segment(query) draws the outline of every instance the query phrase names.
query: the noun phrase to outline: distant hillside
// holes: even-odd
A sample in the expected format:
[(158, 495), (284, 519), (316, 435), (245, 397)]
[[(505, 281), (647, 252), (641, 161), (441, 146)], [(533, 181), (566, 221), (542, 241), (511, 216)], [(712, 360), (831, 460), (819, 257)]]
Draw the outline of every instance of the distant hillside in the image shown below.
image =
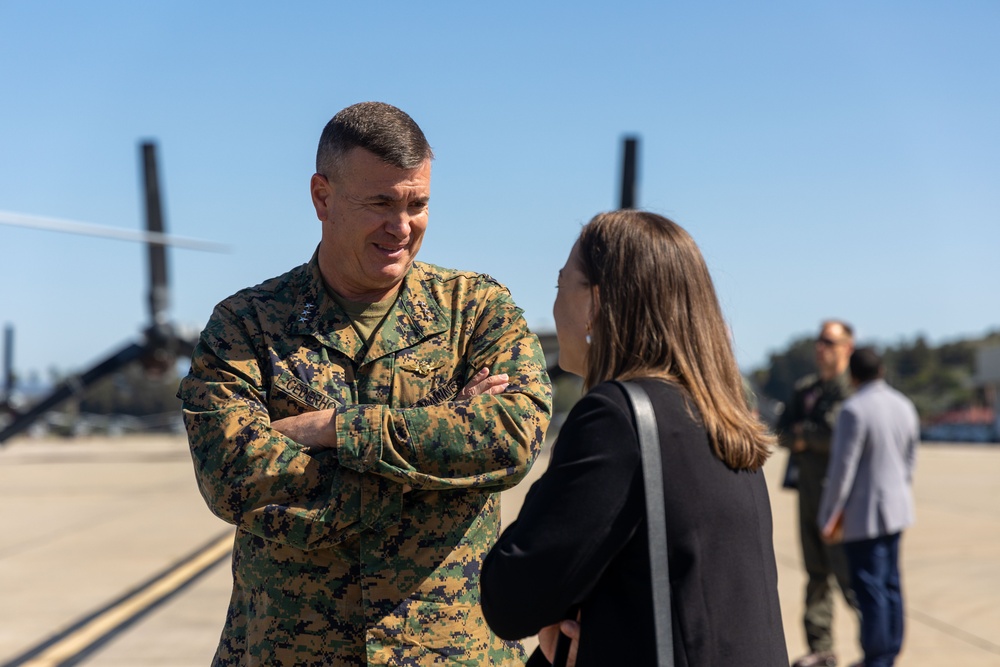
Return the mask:
[[(888, 382), (913, 400), (922, 418), (927, 419), (946, 411), (987, 405), (992, 402), (974, 382), (976, 349), (983, 344), (1000, 344), (1000, 331), (994, 331), (981, 338), (954, 341), (937, 346), (930, 345), (923, 336), (891, 346), (876, 346), (884, 356)], [(753, 370), (750, 377), (758, 391), (766, 397), (782, 402), (788, 399), (796, 379), (814, 371), (814, 338), (806, 337), (794, 340), (785, 350), (770, 355), (768, 367)]]

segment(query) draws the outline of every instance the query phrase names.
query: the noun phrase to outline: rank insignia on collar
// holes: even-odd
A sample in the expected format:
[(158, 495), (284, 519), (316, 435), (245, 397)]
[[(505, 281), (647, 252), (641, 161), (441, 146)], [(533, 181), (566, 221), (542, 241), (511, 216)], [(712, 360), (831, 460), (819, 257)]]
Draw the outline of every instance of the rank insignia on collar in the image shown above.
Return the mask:
[(312, 311), (314, 307), (314, 304), (310, 302), (305, 304), (302, 310), (301, 315), (298, 319), (299, 323), (304, 323), (308, 321), (308, 318), (312, 316)]
[(422, 360), (414, 360), (400, 365), (400, 368), (407, 371), (415, 373), (421, 376), (426, 376), (436, 369), (441, 368), (444, 364), (443, 362), (435, 364)]

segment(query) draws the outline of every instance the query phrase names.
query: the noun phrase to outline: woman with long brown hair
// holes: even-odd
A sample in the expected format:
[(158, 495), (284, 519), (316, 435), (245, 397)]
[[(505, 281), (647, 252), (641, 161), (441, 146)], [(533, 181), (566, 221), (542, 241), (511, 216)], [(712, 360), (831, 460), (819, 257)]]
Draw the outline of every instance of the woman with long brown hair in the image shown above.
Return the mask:
[(514, 640), (539, 633), (540, 650), (528, 664), (551, 660), (560, 621), (578, 619), (578, 625), (564, 626), (580, 639), (574, 650), (576, 665), (656, 665), (656, 654), (645, 504), (638, 440), (629, 402), (618, 381), (633, 380), (649, 394), (655, 410), (662, 464), (668, 554), (670, 580), (674, 654), (676, 665), (771, 667), (788, 664), (778, 600), (769, 498), (761, 469), (775, 441), (748, 406), (726, 326), (707, 267), (694, 241), (678, 224), (649, 212), (623, 210), (596, 216), (583, 229), (560, 275), (554, 310), (561, 368), (584, 378), (585, 396), (574, 406), (560, 432), (547, 470), (529, 491), (517, 521), (506, 530), (485, 561), (481, 581), (484, 614), (499, 636)]

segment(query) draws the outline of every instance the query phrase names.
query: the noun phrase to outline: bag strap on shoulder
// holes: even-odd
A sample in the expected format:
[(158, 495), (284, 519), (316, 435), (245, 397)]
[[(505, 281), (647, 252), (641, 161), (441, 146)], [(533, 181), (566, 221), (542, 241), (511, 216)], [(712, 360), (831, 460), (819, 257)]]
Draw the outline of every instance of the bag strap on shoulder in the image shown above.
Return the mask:
[(670, 585), (660, 446), (655, 411), (647, 393), (641, 386), (633, 382), (616, 382), (623, 388), (631, 404), (640, 446), (645, 496), (655, 627), (659, 667), (672, 667), (674, 663)]

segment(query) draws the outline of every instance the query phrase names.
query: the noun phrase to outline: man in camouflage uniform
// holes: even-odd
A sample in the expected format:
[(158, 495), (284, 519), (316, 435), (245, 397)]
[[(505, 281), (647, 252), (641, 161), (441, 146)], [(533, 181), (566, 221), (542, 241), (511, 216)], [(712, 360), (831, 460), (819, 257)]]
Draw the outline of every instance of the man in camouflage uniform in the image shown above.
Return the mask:
[(312, 199), (323, 229), (320, 244), (310, 262), (222, 301), (207, 323), (180, 391), (199, 488), (214, 514), (237, 526), (233, 558), (234, 591), (214, 665), (515, 665), (524, 658), (520, 646), (502, 641), (488, 629), (479, 606), (479, 566), (499, 532), (499, 492), (520, 482), (538, 453), (551, 412), (551, 395), (542, 351), (506, 289), (487, 276), (414, 262), (426, 226), (432, 152), (419, 127), (404, 112), (382, 103), (362, 103), (339, 112), (324, 130), (311, 183)]
[(853, 330), (847, 323), (831, 320), (823, 323), (815, 345), (817, 373), (806, 376), (797, 382), (792, 397), (787, 403), (777, 425), (780, 445), (791, 449), (791, 465), (798, 468), (799, 524), (804, 564), (808, 575), (805, 604), (804, 623), (810, 653), (793, 663), (793, 667), (833, 667), (837, 664), (832, 637), (833, 602), (831, 578), (835, 578), (850, 606), (857, 607), (850, 585), (850, 575), (841, 545), (826, 545), (821, 538), (817, 518), (831, 450), (832, 430), (842, 403), (852, 391), (847, 369), (853, 346)]

